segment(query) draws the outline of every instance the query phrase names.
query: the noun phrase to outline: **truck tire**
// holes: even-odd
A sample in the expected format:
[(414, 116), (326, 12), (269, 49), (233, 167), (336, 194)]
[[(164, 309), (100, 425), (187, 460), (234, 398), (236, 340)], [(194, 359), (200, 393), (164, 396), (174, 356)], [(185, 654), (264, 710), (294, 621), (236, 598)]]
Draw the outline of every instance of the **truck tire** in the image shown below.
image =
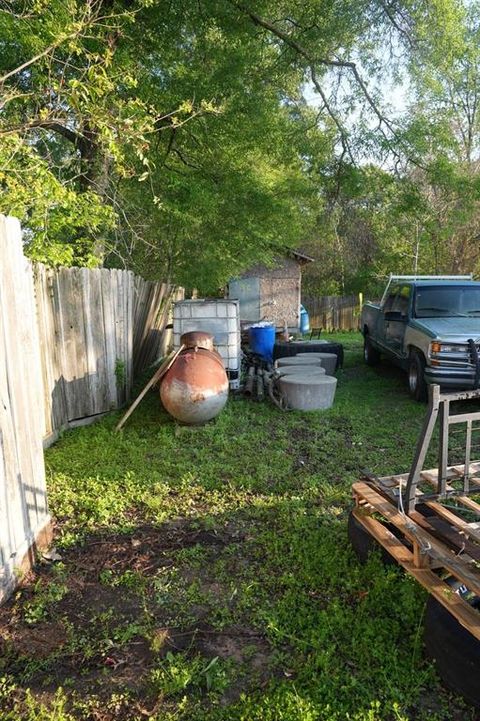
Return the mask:
[(427, 399), (427, 385), (425, 379), (425, 360), (422, 353), (414, 350), (410, 352), (408, 368), (408, 381), (410, 394), (413, 399), (419, 402), (425, 402)]
[(367, 365), (372, 366), (377, 365), (380, 361), (381, 358), (380, 353), (372, 344), (368, 334), (364, 335), (364, 359)]
[[(427, 655), (433, 659), (440, 677), (444, 683), (449, 689), (462, 696), (469, 703), (480, 708), (480, 685), (478, 681), (478, 670), (480, 666), (480, 642), (456, 620), (448, 610), (433, 597), (429, 596), (426, 606), (424, 633), (425, 648)], [(476, 596), (469, 598), (464, 596), (465, 590), (457, 580), (453, 578), (448, 582), (454, 592), (464, 597), (473, 607), (478, 609), (480, 605), (480, 598)]]

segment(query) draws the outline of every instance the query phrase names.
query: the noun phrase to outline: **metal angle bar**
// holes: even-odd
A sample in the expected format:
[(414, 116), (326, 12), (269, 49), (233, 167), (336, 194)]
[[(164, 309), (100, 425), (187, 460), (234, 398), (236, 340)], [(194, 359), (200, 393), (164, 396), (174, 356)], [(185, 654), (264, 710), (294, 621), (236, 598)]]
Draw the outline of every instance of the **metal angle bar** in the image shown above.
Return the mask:
[(409, 473), (404, 496), (404, 503), (407, 513), (414, 509), (415, 505), (417, 485), (421, 479), (420, 476), (438, 415), (440, 402), (440, 387), (436, 385), (429, 386), (429, 405), (422, 429), (416, 448), (413, 462)]
[(444, 495), (446, 490), (448, 467), (448, 448), (449, 440), (448, 431), (449, 427), (448, 423), (450, 403), (448, 400), (441, 400), (440, 409), (440, 433), (439, 456), (438, 486), (437, 490), (439, 494)]
[[(448, 416), (448, 424), (451, 425), (467, 422), (471, 422), (473, 421), (480, 420), (480, 411), (460, 414), (456, 414)], [(480, 431), (478, 427), (472, 430)]]
[(473, 280), (473, 274), (463, 275), (395, 275), (391, 274), (389, 277), (389, 280), (393, 281), (400, 280)]
[[(468, 492), (466, 492), (462, 489), (456, 490), (454, 489), (446, 491), (442, 500), (447, 500), (452, 498), (480, 495), (480, 488), (470, 488)], [(423, 493), (419, 492), (415, 499), (416, 503), (420, 503), (426, 501), (433, 501), (438, 500), (438, 493)]]
[(478, 390), (473, 390), (461, 391), (454, 393), (446, 393), (441, 396), (442, 400), (447, 400), (451, 402), (454, 401), (463, 400), (480, 399), (480, 389), (476, 389)]
[(465, 463), (463, 481), (463, 485), (465, 493), (468, 493), (470, 489), (470, 466), (471, 450), (472, 428), (472, 421), (468, 419), (467, 424), (467, 434), (465, 452)]
[[(450, 438), (452, 438), (452, 436), (459, 435), (463, 435), (465, 434), (465, 430), (461, 428), (451, 428), (449, 432)], [(478, 426), (473, 426), (472, 422), (472, 434), (480, 432), (480, 427)], [(472, 419), (474, 423), (476, 419)], [(479, 440), (480, 443), (480, 437), (478, 440)], [(470, 419), (466, 419), (464, 420), (468, 420)]]

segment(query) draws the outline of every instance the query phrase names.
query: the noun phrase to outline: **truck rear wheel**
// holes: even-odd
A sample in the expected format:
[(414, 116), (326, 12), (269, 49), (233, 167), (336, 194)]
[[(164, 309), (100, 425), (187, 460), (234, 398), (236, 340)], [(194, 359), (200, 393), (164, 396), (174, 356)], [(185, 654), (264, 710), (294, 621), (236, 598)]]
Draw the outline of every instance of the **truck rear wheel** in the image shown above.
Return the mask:
[(364, 337), (364, 359), (367, 365), (372, 366), (377, 365), (380, 361), (380, 354), (378, 350), (373, 346), (371, 342), (368, 333)]
[(425, 402), (427, 399), (427, 386), (424, 375), (425, 369), (425, 360), (422, 354), (417, 351), (411, 351), (409, 358), (408, 375), (409, 391), (412, 398), (419, 402)]

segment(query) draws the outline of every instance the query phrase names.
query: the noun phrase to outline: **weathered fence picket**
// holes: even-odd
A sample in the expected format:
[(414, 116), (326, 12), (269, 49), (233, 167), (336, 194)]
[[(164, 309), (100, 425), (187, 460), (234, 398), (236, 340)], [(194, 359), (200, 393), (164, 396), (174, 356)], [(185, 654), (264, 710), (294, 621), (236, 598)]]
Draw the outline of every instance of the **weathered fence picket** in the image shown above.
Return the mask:
[(147, 281), (137, 276), (134, 282), (135, 288), (134, 321), (133, 362), (134, 374), (138, 374), (153, 363), (158, 358), (165, 355), (172, 339), (171, 329), (167, 328), (171, 319), (172, 302), (184, 299), (184, 289), (170, 286), (166, 284)]
[(44, 394), (45, 435), (49, 436), (72, 422), (88, 417), (92, 417), (119, 407), (128, 398), (132, 385), (133, 323), (132, 315), (134, 286), (132, 273), (114, 270), (75, 268), (52, 270), (38, 263), (34, 268), (35, 288)]
[(24, 561), (33, 545), (43, 535), (48, 534), (49, 526), (42, 445), (43, 423), (43, 389), (31, 264), (23, 256), (20, 224), (16, 219), (0, 216), (0, 603), (9, 593), (15, 584), (17, 567)]

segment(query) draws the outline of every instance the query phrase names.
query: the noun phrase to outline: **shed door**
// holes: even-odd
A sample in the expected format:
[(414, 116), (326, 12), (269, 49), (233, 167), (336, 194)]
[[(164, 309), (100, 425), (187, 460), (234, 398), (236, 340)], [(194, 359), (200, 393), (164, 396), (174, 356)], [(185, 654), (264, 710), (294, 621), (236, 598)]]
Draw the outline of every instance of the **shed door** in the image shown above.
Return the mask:
[(238, 299), (240, 303), (240, 320), (254, 322), (261, 320), (260, 303), (260, 279), (257, 277), (249, 277), (230, 281), (229, 286), (229, 299)]

